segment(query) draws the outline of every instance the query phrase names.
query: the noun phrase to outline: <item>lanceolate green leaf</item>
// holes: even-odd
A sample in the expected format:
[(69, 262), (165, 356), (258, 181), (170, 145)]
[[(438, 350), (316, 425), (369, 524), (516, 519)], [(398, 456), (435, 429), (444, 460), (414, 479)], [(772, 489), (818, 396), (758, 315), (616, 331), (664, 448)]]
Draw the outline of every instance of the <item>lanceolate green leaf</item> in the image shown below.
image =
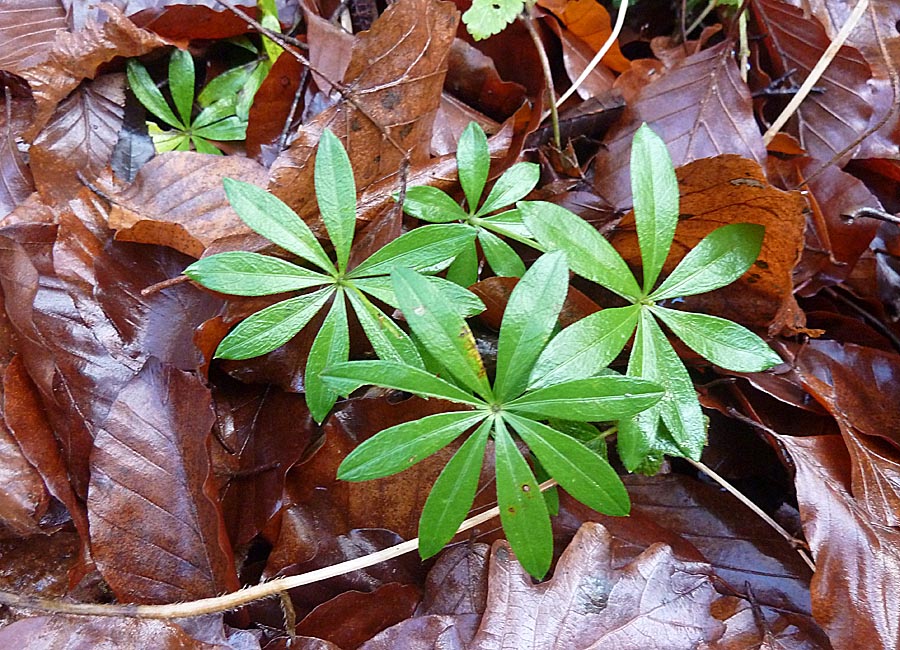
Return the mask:
[(408, 269), (396, 268), (392, 274), (395, 293), (406, 320), (421, 342), (460, 383), (485, 398), (491, 396), (491, 391), (481, 357), (478, 352), (474, 338), (467, 324), (435, 288), (421, 275)]
[(173, 127), (182, 130), (187, 127), (175, 115), (144, 66), (135, 59), (129, 59), (127, 63), (127, 76), (130, 88), (141, 103), (157, 117)]
[(349, 354), (349, 330), (343, 289), (339, 288), (335, 295), (331, 308), (314, 340), (308, 356), (305, 374), (305, 394), (310, 413), (316, 422), (322, 422), (335, 403), (338, 396), (337, 392), (326, 386), (321, 377), (322, 370), (337, 363), (347, 361)]
[(721, 367), (738, 372), (759, 372), (781, 363), (781, 358), (759, 337), (749, 330), (729, 320), (705, 314), (685, 312), (654, 306), (651, 311), (658, 317), (683, 341), (697, 353)]
[(664, 142), (645, 123), (636, 132), (633, 141), (631, 155), (631, 181), (636, 226), (643, 266), (644, 293), (650, 293), (668, 255), (678, 221), (679, 209), (679, 189), (672, 162)]
[(275, 257), (248, 252), (235, 251), (217, 254), (197, 261), (185, 269), (184, 275), (207, 288), (226, 294), (248, 296), (260, 296), (304, 289), (329, 283), (331, 279), (327, 276), (303, 268)]
[(531, 373), (528, 388), (535, 389), (571, 380), (592, 377), (614, 360), (624, 347), (635, 328), (640, 307), (634, 306), (605, 309), (582, 319), (564, 329), (549, 342), (537, 360)]
[(334, 273), (334, 266), (306, 224), (286, 205), (277, 198), (263, 189), (242, 181), (226, 178), (224, 182), (225, 191), (231, 205), (244, 222), (253, 230), (278, 245), (327, 272)]
[[(627, 470), (632, 472), (642, 463), (656, 441), (660, 418), (660, 412), (664, 403), (671, 403), (671, 399), (666, 402), (660, 402), (630, 418), (621, 420), (618, 425), (617, 450)], [(628, 375), (641, 377), (652, 380), (659, 377), (659, 371), (656, 363), (655, 342), (645, 325), (646, 311), (639, 307), (639, 316), (627, 370)]]
[(501, 403), (521, 394), (524, 390), (535, 362), (553, 332), (567, 292), (568, 273), (563, 252), (547, 253), (537, 260), (512, 291), (503, 316), (498, 343), (496, 378), (494, 389), (495, 395)]
[(377, 360), (373, 361), (356, 361), (336, 364), (323, 371), (322, 378), (328, 385), (341, 394), (347, 395), (363, 385), (373, 385), (407, 392), (426, 398), (433, 397), (474, 406), (485, 406), (484, 402), (450, 383), (422, 369), (404, 364), (387, 361)]
[(245, 139), (246, 133), (247, 123), (234, 116), (229, 117), (202, 127), (194, 129), (194, 135), (203, 137), (219, 141), (232, 141)]
[(546, 387), (528, 393), (506, 404), (505, 409), (522, 414), (534, 415), (544, 418), (556, 417), (579, 421), (607, 421), (628, 417), (655, 404), (664, 394), (661, 385), (650, 381), (627, 376), (603, 376), (576, 380)]
[(448, 269), (446, 276), (447, 279), (462, 287), (468, 287), (478, 281), (478, 256), (475, 241), (465, 246), (453, 262)]
[(337, 478), (349, 481), (364, 481), (391, 475), (405, 470), (446, 446), (465, 431), (486, 418), (488, 413), (463, 411), (437, 414), (388, 428), (363, 443), (347, 456), (338, 468)]
[(194, 96), (195, 73), (193, 59), (189, 52), (180, 49), (172, 50), (169, 62), (169, 90), (177, 110), (181, 118), (182, 123), (186, 125), (191, 123), (191, 118)]
[(525, 243), (538, 250), (542, 250), (538, 243), (533, 240), (530, 232), (525, 225), (522, 219), (521, 212), (517, 209), (513, 209), (488, 217), (478, 217), (474, 223), (506, 237)]
[(414, 344), (405, 332), (401, 329), (363, 294), (357, 292), (356, 288), (352, 287), (347, 290), (346, 294), (363, 329), (375, 352), (380, 359), (422, 368), (423, 362)]
[[(480, 313), (486, 308), (477, 296), (463, 287), (442, 277), (428, 275), (424, 276), (429, 283), (439, 291), (461, 317), (467, 318)], [(352, 282), (354, 286), (379, 300), (395, 308), (399, 308), (399, 303), (395, 294), (392, 279), (388, 276), (375, 276), (363, 278), (354, 278)]]
[(475, 229), (462, 224), (440, 224), (416, 228), (395, 239), (374, 253), (347, 275), (351, 278), (359, 278), (368, 276), (389, 274), (394, 267), (405, 267), (424, 273), (440, 271), (449, 266), (458, 252), (475, 238)]
[(425, 559), (438, 553), (453, 537), (472, 505), (477, 488), (486, 448), (487, 439), (493, 423), (491, 419), (486, 419), (479, 427), (463, 444), (443, 469), (433, 486), (424, 506), (419, 523), (419, 550), (421, 557)]
[(508, 277), (521, 277), (525, 272), (525, 266), (518, 254), (507, 244), (501, 239), (484, 228), (478, 234), (478, 239), (481, 244), (486, 260), (496, 275)]
[(282, 301), (253, 314), (242, 322), (223, 339), (216, 351), (215, 358), (244, 359), (259, 356), (280, 347), (300, 331), (319, 310), (334, 291), (332, 286), (308, 294)]
[(544, 202), (519, 202), (518, 207), (529, 230), (546, 250), (562, 250), (566, 253), (570, 269), (577, 274), (599, 284), (632, 301), (638, 300), (642, 294), (629, 268), (617, 251), (593, 226), (561, 206)]
[(345, 271), (348, 261), (356, 223), (356, 190), (353, 173), (349, 158), (340, 141), (330, 130), (325, 129), (320, 139), (316, 154), (314, 169), (314, 181), (316, 197), (321, 217), (335, 248), (338, 270)]
[(756, 224), (738, 223), (720, 227), (709, 234), (690, 251), (650, 297), (654, 301), (704, 293), (729, 284), (743, 275), (759, 256), (764, 234), (764, 227)]
[(468, 215), (453, 198), (440, 189), (430, 186), (415, 186), (407, 189), (403, 207), (405, 213), (428, 222), (439, 223), (445, 223), (455, 221), (465, 220)]
[(484, 203), (477, 211), (475, 216), (485, 215), (513, 204), (524, 197), (535, 188), (540, 176), (540, 166), (534, 163), (520, 162), (507, 169), (496, 182)]
[(504, 417), (519, 434), (547, 471), (569, 494), (591, 508), (608, 515), (623, 516), (629, 513), (630, 501), (622, 481), (606, 460), (569, 436), (543, 424), (508, 413)]
[(495, 423), (496, 474), (497, 494), (502, 526), (509, 542), (520, 564), (533, 576), (540, 579), (548, 571), (552, 557), (552, 533), (546, 504), (533, 473), (513, 441), (502, 420), (498, 418)]
[(458, 144), (456, 157), (460, 183), (466, 196), (469, 212), (473, 213), (476, 209), (488, 177), (490, 162), (490, 156), (486, 137), (482, 129), (474, 122), (470, 122), (461, 135)]

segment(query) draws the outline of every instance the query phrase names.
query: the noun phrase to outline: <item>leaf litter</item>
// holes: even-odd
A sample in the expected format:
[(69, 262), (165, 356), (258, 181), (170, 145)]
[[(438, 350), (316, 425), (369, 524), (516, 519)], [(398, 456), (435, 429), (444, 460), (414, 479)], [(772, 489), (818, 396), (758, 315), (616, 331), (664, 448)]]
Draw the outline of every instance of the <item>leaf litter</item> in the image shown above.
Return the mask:
[[(222, 190), (224, 176), (269, 188), (322, 235), (313, 188), (313, 158), (323, 129), (334, 130), (349, 153), (359, 194), (352, 266), (417, 224), (394, 207), (400, 184), (429, 185), (462, 200), (454, 152), (469, 119), (488, 129), (492, 182), (517, 161), (541, 163), (541, 179), (530, 198), (566, 205), (602, 231), (634, 269), (639, 264), (627, 160), (634, 132), (645, 121), (663, 138), (678, 168), (682, 213), (664, 275), (707, 233), (727, 223), (757, 223), (767, 227), (761, 257), (738, 284), (670, 304), (724, 317), (769, 336), (786, 361), (772, 373), (728, 373), (678, 347), (711, 420), (705, 459), (811, 549), (817, 570), (811, 575), (790, 544), (687, 466), (666, 460), (658, 477), (625, 477), (633, 505), (630, 518), (607, 518), (561, 494), (553, 534), (558, 556), (549, 578), (537, 585), (522, 571), (494, 519), (458, 536), (432, 563), (406, 555), (287, 592), (288, 608), (271, 598), (201, 619), (155, 620), (43, 612), (49, 604), (0, 608), (0, 645), (12, 647), (383, 648), (819, 648), (895, 648), (900, 627), (890, 595), (900, 569), (900, 438), (897, 433), (900, 332), (896, 322), (896, 226), (844, 215), (900, 212), (896, 97), (900, 52), (896, 6), (874, 2), (787, 127), (794, 145), (765, 148), (761, 134), (817, 62), (850, 13), (850, 2), (749, 1), (750, 74), (744, 83), (735, 53), (741, 46), (736, 14), (727, 7), (707, 15), (695, 31), (681, 35), (704, 7), (689, 4), (686, 17), (636, 4), (627, 8), (632, 25), (573, 99), (563, 123), (578, 161), (561, 177), (540, 126), (544, 81), (532, 42), (518, 22), (486, 41), (468, 42), (453, 2), (397, 0), (364, 31), (345, 32), (327, 4), (275, 1), (283, 30), (308, 43), (312, 71), (286, 50), (250, 108), (247, 144), (228, 144), (226, 157), (171, 151), (115, 177), (114, 151), (145, 118), (125, 94), (125, 60), (135, 57), (160, 70), (172, 46), (189, 48), (198, 65), (198, 88), (236, 63), (214, 39), (261, 39), (240, 15), (214, 2), (82, 4), (33, 0), (0, 9), (0, 69), (5, 88), (0, 115), (0, 372), (0, 583), (4, 592), (93, 603), (172, 603), (209, 596), (367, 556), (414, 537), (428, 490), (455, 447), (399, 475), (368, 483), (339, 482), (334, 475), (344, 456), (383, 428), (447, 410), (448, 404), (383, 390), (341, 401), (320, 427), (308, 415), (302, 377), (312, 340), (300, 338), (263, 357), (243, 362), (210, 360), (227, 329), (266, 301), (225, 298), (176, 279), (191, 260), (231, 250), (272, 250), (237, 218)], [(566, 90), (609, 34), (611, 2), (538, 2), (557, 95)], [(478, 292), (491, 309), (471, 324), (489, 369), (491, 342), (516, 279), (492, 277), (480, 256)], [(565, 323), (622, 303), (597, 286), (574, 280), (561, 319)], [(472, 513), (492, 507), (494, 467), (483, 466)], [(354, 342), (350, 358), (370, 358), (369, 345)], [(618, 107), (598, 120), (595, 105)], [(513, 241), (527, 265), (536, 257)], [(326, 65), (340, 51), (341, 70)]]

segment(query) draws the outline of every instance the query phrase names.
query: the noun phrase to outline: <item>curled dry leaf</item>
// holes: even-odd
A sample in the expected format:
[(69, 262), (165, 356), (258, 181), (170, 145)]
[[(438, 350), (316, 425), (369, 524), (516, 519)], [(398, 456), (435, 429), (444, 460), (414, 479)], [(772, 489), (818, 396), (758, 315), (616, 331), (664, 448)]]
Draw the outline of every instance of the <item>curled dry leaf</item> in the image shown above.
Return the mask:
[(91, 475), (88, 501), (92, 554), (101, 572), (121, 602), (164, 603), (212, 596), (237, 589), (239, 585), (210, 470), (207, 442), (214, 422), (210, 394), (199, 378), (151, 359), (119, 393), (100, 432), (96, 436), (91, 457)]
[[(289, 148), (272, 165), (269, 188), (305, 219), (313, 218), (317, 210), (312, 183), (314, 151), (323, 129), (328, 127), (339, 136), (349, 155), (358, 189), (363, 190), (374, 182), (396, 175), (406, 152), (415, 166), (428, 160), (433, 119), (439, 105), (440, 93), (447, 67), (447, 59), (458, 21), (458, 13), (452, 3), (433, 0), (400, 0), (393, 4), (376, 20), (371, 29), (356, 36), (350, 63), (343, 79), (352, 101), (344, 99), (303, 126)], [(403, 151), (399, 151), (385, 139), (373, 120), (390, 134)]]
[(605, 141), (606, 149), (598, 155), (595, 168), (596, 186), (600, 195), (616, 208), (627, 209), (632, 205), (628, 166), (622, 163), (629, 158), (633, 135), (642, 122), (646, 122), (665, 142), (676, 167), (698, 159), (729, 153), (746, 157), (761, 163), (765, 160), (765, 150), (760, 133), (752, 112), (750, 92), (740, 77), (731, 53), (733, 44), (727, 41), (686, 58), (640, 91), (635, 101), (628, 106), (618, 126), (610, 130)]
[(900, 634), (900, 613), (895, 606), (894, 586), (900, 583), (900, 534), (897, 529), (875, 523), (850, 492), (850, 458), (840, 436), (789, 437), (777, 436), (795, 464), (796, 471), (795, 482), (804, 531), (815, 558), (817, 570), (812, 583), (813, 613), (828, 635), (833, 647), (839, 650), (857, 648), (864, 638), (867, 649), (886, 650), (895, 648)]
[(520, 84), (503, 80), (499, 75), (492, 59), (467, 42), (459, 38), (455, 38), (450, 49), (447, 74), (444, 88), (455, 97), (475, 109), (495, 120), (504, 120), (510, 117), (522, 104), (525, 99), (525, 89)]
[[(686, 309), (716, 315), (740, 322), (751, 327), (768, 328), (771, 335), (800, 332), (805, 325), (805, 317), (794, 299), (792, 272), (799, 258), (805, 224), (806, 203), (798, 192), (784, 192), (769, 185), (759, 166), (751, 160), (732, 155), (725, 155), (694, 162), (677, 170), (681, 194), (679, 221), (671, 251), (664, 267), (663, 276), (674, 268), (676, 263), (705, 236), (718, 227), (732, 223), (757, 223), (766, 228), (760, 256), (748, 272), (734, 283), (718, 290), (685, 299)], [(632, 215), (628, 215), (615, 231), (611, 241), (630, 265), (637, 266), (641, 263)]]
[(131, 186), (114, 195), (109, 217), (109, 226), (116, 230), (116, 238), (120, 240), (164, 245), (198, 259), (214, 241), (227, 237), (251, 236), (251, 232), (232, 209), (225, 194), (222, 179), (227, 177), (264, 186), (266, 170), (251, 159), (235, 156), (216, 156), (191, 152), (168, 152), (157, 156), (141, 168)]

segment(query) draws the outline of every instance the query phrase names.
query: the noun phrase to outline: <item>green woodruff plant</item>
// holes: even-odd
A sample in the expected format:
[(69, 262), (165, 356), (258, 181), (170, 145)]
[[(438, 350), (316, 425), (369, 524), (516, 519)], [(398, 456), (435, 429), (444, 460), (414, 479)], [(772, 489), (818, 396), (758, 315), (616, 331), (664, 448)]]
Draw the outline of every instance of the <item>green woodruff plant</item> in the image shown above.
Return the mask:
[[(501, 177), (479, 208), (490, 160), (482, 132), (470, 124), (457, 155), (468, 211), (437, 191), (410, 188), (410, 213), (439, 224), (420, 227), (399, 237), (351, 269), (349, 263), (355, 223), (355, 190), (350, 163), (336, 136), (325, 131), (315, 161), (315, 188), (321, 216), (337, 258), (332, 261), (307, 226), (278, 199), (254, 186), (226, 179), (226, 192), (237, 213), (252, 228), (318, 271), (274, 257), (244, 252), (221, 253), (196, 262), (184, 272), (200, 284), (223, 293), (258, 296), (291, 291), (307, 291), (251, 315), (222, 340), (215, 356), (239, 359), (266, 353), (287, 342), (332, 300), (312, 346), (305, 374), (306, 397), (315, 419), (323, 420), (337, 398), (369, 384), (449, 401), (464, 407), (388, 428), (358, 446), (340, 465), (338, 477), (350, 481), (370, 480), (403, 471), (470, 432), (444, 468), (428, 496), (420, 520), (420, 554), (433, 556), (452, 538), (473, 503), (488, 443), (492, 439), (501, 525), (524, 568), (537, 578), (547, 573), (553, 555), (548, 500), (541, 492), (535, 474), (552, 477), (575, 498), (605, 514), (626, 515), (630, 506), (625, 487), (605, 458), (604, 440), (588, 422), (616, 423), (618, 453), (629, 470), (652, 471), (664, 454), (700, 458), (707, 428), (690, 377), (659, 325), (659, 320), (694, 350), (720, 367), (743, 372), (764, 370), (781, 361), (763, 341), (744, 327), (723, 318), (675, 310), (661, 303), (723, 287), (743, 275), (759, 255), (764, 228), (749, 223), (717, 228), (692, 249), (663, 281), (658, 283), (678, 222), (678, 186), (664, 143), (645, 125), (635, 135), (631, 161), (635, 219), (643, 267), (643, 283), (639, 284), (620, 255), (592, 226), (562, 207), (542, 202), (518, 202), (516, 210), (489, 216), (527, 193), (536, 181), (535, 169), (523, 165)], [(457, 284), (427, 274), (445, 269), (461, 257), (470, 276), (476, 237), (488, 257), (493, 240), (484, 236), (485, 228), (547, 250), (525, 273), (511, 294), (500, 326), (495, 377), (490, 380), (465, 317), (478, 312), (481, 302)], [(558, 331), (558, 317), (566, 295), (570, 270), (613, 291), (632, 304), (603, 310)], [(355, 311), (379, 361), (349, 361), (347, 302)], [(412, 333), (411, 338), (365, 295), (401, 309)], [(635, 335), (625, 376), (607, 368)], [(495, 266), (518, 270), (505, 248)], [(517, 439), (528, 449), (534, 470), (523, 454)]]

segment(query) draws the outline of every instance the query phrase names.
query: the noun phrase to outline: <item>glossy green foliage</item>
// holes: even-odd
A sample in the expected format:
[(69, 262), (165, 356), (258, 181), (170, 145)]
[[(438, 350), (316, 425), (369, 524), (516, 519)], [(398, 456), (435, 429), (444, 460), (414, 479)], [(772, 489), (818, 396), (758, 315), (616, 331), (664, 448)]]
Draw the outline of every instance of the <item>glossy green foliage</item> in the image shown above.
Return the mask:
[(491, 214), (509, 207), (529, 193), (539, 181), (539, 166), (533, 163), (523, 162), (513, 165), (500, 176), (483, 202), (481, 200), (488, 178), (490, 163), (488, 143), (485, 133), (476, 123), (471, 122), (460, 137), (456, 156), (460, 182), (466, 199), (467, 209), (463, 209), (454, 199), (440, 189), (428, 186), (408, 187), (403, 206), (405, 212), (422, 220), (434, 223), (459, 222), (471, 229), (476, 237), (451, 265), (447, 277), (462, 286), (469, 286), (478, 280), (478, 259), (476, 241), (480, 244), (485, 260), (497, 276), (521, 277), (525, 271), (524, 263), (511, 246), (498, 235), (535, 246), (517, 210), (507, 210), (498, 214)]
[(586, 222), (560, 206), (537, 202), (519, 202), (517, 207), (528, 229), (546, 250), (565, 252), (573, 272), (603, 286), (627, 300), (632, 306), (604, 310), (580, 321), (560, 333), (538, 359), (528, 387), (543, 390), (549, 382), (587, 380), (618, 355), (633, 332), (635, 336), (627, 373), (663, 385), (667, 396), (656, 405), (619, 424), (618, 445), (620, 455), (629, 471), (649, 467), (664, 453), (698, 459), (706, 440), (705, 422), (690, 376), (657, 321), (661, 321), (692, 350), (719, 366), (740, 373), (766, 370), (782, 361), (761, 338), (740, 325), (718, 317), (680, 311), (661, 305), (665, 301), (706, 292), (728, 285), (743, 275), (760, 254), (764, 227), (746, 223), (726, 225), (710, 233), (693, 248), (657, 287), (657, 281), (673, 242), (678, 220), (678, 186), (671, 160), (662, 140), (644, 124), (635, 134), (631, 160), (634, 212), (643, 270), (643, 289), (614, 247)]
[(164, 130), (155, 122), (148, 121), (147, 125), (157, 152), (177, 150), (186, 151), (192, 148), (201, 153), (222, 154), (212, 141), (225, 141), (242, 140), (246, 138), (247, 118), (236, 113), (236, 93), (222, 93), (214, 96), (207, 91), (207, 101), (199, 113), (194, 116), (195, 90), (195, 73), (194, 62), (189, 52), (175, 48), (170, 57), (168, 71), (168, 88), (174, 111), (144, 66), (135, 59), (129, 59), (127, 66), (127, 78), (132, 92), (150, 113), (172, 129)]
[[(461, 224), (439, 224), (418, 228), (395, 239), (350, 270), (348, 264), (356, 220), (356, 189), (349, 160), (338, 138), (326, 130), (322, 136), (315, 161), (315, 188), (322, 219), (335, 250), (336, 261), (332, 261), (306, 224), (287, 206), (267, 191), (247, 183), (226, 178), (225, 191), (233, 208), (249, 227), (301, 260), (302, 264), (246, 251), (222, 253), (199, 260), (187, 268), (184, 274), (203, 286), (228, 295), (261, 296), (294, 291), (304, 292), (269, 306), (245, 319), (222, 340), (215, 354), (219, 358), (244, 359), (268, 353), (289, 341), (327, 306), (328, 312), (314, 339), (305, 370), (306, 399), (314, 419), (321, 422), (337, 400), (337, 392), (321, 381), (321, 371), (349, 358), (348, 305), (354, 311), (376, 354), (382, 359), (412, 368), (423, 368), (422, 360), (412, 340), (370, 299), (374, 297), (394, 306), (399, 302), (388, 276), (394, 267), (432, 273), (447, 267), (476, 234)], [(460, 288), (441, 278), (428, 278), (424, 283), (436, 294), (447, 290), (454, 299), (454, 308), (468, 315), (482, 310), (482, 304), (467, 291), (465, 299), (456, 299)]]
[[(510, 295), (499, 332), (496, 377), (490, 382), (470, 328), (445, 295), (415, 270), (399, 267), (392, 272), (396, 299), (418, 341), (439, 366), (439, 376), (407, 362), (363, 361), (336, 363), (325, 369), (321, 377), (334, 391), (345, 394), (370, 384), (463, 404), (468, 410), (441, 413), (385, 429), (353, 450), (340, 465), (338, 478), (357, 481), (374, 479), (402, 471), (470, 432), (440, 475), (427, 500), (420, 519), (420, 552), (425, 558), (436, 553), (453, 537), (474, 500), (488, 440), (493, 438), (498, 500), (503, 528), (520, 562), (533, 576), (542, 577), (551, 565), (552, 543), (548, 509), (537, 480), (516, 439), (525, 444), (546, 475), (555, 479), (564, 489), (593, 509), (612, 515), (627, 515), (630, 501), (620, 479), (595, 446), (599, 435), (587, 422), (620, 420), (654, 406), (664, 394), (661, 386), (648, 380), (608, 373), (598, 376), (597, 354), (577, 370), (572, 349), (553, 338), (568, 285), (568, 270), (563, 253), (542, 255), (524, 275)], [(566, 334), (571, 327), (557, 334), (581, 346), (580, 339)]]

